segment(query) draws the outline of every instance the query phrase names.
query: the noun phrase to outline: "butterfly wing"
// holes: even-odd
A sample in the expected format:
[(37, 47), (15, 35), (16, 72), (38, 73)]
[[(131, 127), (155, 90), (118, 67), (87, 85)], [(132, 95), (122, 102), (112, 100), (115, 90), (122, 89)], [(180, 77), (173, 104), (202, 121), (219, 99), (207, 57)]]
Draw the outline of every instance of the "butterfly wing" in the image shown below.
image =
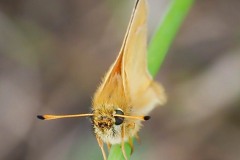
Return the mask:
[(147, 56), (146, 58), (147, 50), (147, 7), (146, 0), (139, 0), (136, 4), (124, 42), (121, 53), (123, 53), (122, 61), (122, 73), (123, 77), (124, 87), (130, 94), (131, 100), (133, 107), (133, 111), (138, 114), (147, 114), (158, 104), (165, 104), (166, 98), (163, 87), (155, 82), (153, 80), (147, 69)]
[[(154, 82), (147, 69), (147, 61), (146, 57), (147, 49), (147, 7), (146, 0), (137, 0), (136, 4), (134, 8), (130, 22), (119, 54), (116, 60), (110, 68), (104, 78), (102, 83), (95, 94), (93, 102), (98, 103), (103, 103), (100, 101), (106, 101), (114, 89), (120, 91), (124, 90), (125, 98), (129, 96), (131, 105), (133, 109), (133, 114), (138, 115), (142, 115), (147, 114), (153, 109), (155, 105), (160, 104), (164, 104), (166, 100), (166, 97), (162, 86)], [(118, 96), (118, 98), (122, 99), (122, 96)]]

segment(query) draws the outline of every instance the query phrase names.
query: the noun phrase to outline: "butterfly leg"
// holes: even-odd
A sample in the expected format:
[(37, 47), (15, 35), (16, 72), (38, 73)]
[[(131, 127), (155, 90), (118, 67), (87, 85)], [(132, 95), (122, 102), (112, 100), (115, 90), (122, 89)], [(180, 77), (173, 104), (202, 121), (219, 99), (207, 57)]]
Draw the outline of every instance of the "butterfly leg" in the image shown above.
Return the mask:
[(122, 135), (121, 133), (122, 137), (122, 140), (121, 147), (123, 155), (125, 160), (128, 160), (127, 155), (126, 157), (125, 146), (124, 140), (125, 134), (125, 126), (123, 123), (122, 128)]
[(135, 136), (135, 137), (138, 143), (141, 144), (141, 140), (137, 132)]
[(111, 148), (111, 144), (108, 142), (107, 144), (108, 150), (109, 152)]
[(131, 150), (131, 154), (132, 154), (134, 150), (133, 139), (131, 138), (129, 138), (129, 143)]
[(104, 160), (107, 160), (106, 155), (104, 149), (103, 142), (97, 135), (96, 138), (100, 148), (101, 148), (102, 153)]

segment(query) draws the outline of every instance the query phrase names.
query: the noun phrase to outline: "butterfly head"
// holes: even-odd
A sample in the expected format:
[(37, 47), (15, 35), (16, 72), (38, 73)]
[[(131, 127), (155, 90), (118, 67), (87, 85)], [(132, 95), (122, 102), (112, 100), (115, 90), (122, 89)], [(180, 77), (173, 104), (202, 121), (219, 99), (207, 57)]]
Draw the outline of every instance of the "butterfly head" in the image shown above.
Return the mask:
[[(122, 124), (124, 123), (125, 119), (124, 117), (119, 117), (120, 115), (124, 115), (124, 112), (120, 109), (107, 109), (104, 107), (100, 108), (102, 109), (97, 109), (93, 111), (92, 121), (93, 127), (96, 133), (100, 132), (103, 134), (107, 133), (110, 130), (116, 133), (119, 129)], [(113, 106), (112, 108), (114, 108)]]

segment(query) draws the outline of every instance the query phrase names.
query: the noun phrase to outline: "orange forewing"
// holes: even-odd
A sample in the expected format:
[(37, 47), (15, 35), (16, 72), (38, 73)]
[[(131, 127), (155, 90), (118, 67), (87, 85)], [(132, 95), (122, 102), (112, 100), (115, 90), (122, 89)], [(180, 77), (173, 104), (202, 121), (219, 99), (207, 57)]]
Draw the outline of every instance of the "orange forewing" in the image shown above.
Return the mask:
[[(113, 87), (122, 91), (119, 95), (124, 95), (124, 98), (130, 101), (134, 114), (147, 114), (153, 109), (156, 104), (164, 104), (166, 100), (166, 97), (162, 86), (154, 82), (147, 69), (147, 61), (146, 57), (147, 49), (147, 5), (145, 0), (140, 0), (136, 3), (123, 43), (121, 49), (117, 58), (104, 78), (102, 83), (98, 89), (95, 95), (94, 99), (95, 103), (102, 103), (98, 100), (102, 98), (104, 102), (110, 95), (109, 89)], [(123, 97), (119, 97), (120, 99)]]

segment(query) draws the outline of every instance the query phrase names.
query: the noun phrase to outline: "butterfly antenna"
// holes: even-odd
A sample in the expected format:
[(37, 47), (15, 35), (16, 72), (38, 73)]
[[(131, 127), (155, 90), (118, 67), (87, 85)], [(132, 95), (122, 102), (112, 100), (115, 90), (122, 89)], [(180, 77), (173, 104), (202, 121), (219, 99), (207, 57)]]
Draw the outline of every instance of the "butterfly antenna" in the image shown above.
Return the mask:
[(68, 118), (84, 117), (94, 116), (92, 115), (94, 114), (74, 114), (72, 115), (37, 115), (37, 118), (43, 120), (51, 120), (55, 119)]
[(132, 116), (122, 115), (116, 114), (113, 116), (121, 117), (125, 118), (136, 119), (144, 121), (148, 120), (152, 117), (148, 116)]

